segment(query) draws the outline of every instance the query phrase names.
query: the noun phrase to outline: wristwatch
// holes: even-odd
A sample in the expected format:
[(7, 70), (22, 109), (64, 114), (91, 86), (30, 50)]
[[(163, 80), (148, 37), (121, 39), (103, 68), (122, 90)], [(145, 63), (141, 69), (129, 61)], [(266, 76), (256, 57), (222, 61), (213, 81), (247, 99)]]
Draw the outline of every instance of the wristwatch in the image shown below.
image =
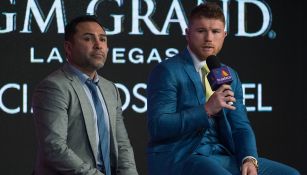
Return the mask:
[(244, 159), (242, 163), (242, 165), (247, 162), (251, 162), (256, 168), (256, 169), (258, 173), (259, 165), (258, 167), (258, 162), (255, 158), (251, 157), (247, 157), (249, 158)]

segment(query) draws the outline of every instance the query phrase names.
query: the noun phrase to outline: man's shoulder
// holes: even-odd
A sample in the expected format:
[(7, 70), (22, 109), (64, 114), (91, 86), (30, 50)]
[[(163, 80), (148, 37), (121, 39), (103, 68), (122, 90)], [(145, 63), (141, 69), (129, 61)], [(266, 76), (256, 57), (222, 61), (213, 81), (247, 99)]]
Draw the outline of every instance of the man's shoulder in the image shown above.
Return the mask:
[(55, 70), (48, 75), (42, 80), (45, 81), (54, 81), (58, 82), (60, 81), (64, 81), (66, 80), (67, 82), (67, 76), (66, 76), (64, 71), (62, 66), (61, 68), (59, 68), (56, 70)]
[(150, 73), (148, 80), (148, 82), (158, 81), (156, 82), (163, 81), (169, 81), (173, 80), (180, 79), (185, 75), (185, 67), (189, 64), (191, 64), (187, 61), (188, 57), (187, 59), (184, 54), (181, 52), (173, 57), (166, 60), (165, 60), (154, 67)]
[(107, 91), (111, 93), (117, 94), (117, 88), (114, 82), (113, 82), (109, 80), (104, 77), (103, 78), (100, 74), (99, 76), (99, 84), (103, 89), (103, 90)]
[(187, 64), (185, 56), (183, 52), (181, 52), (172, 57), (168, 59), (163, 61), (156, 66), (159, 67), (163, 67), (172, 69), (175, 68), (185, 66), (183, 65)]
[(99, 81), (100, 81), (106, 86), (111, 87), (115, 87), (115, 83), (112, 81), (111, 81), (104, 77), (100, 75), (99, 76)]
[(67, 75), (70, 73), (65, 72), (64, 67), (63, 69), (64, 65), (63, 67), (59, 68), (56, 70), (55, 70), (48, 75), (42, 80), (38, 83), (37, 87), (48, 86), (53, 86), (64, 87), (69, 84), (71, 77), (68, 77), (73, 75)]

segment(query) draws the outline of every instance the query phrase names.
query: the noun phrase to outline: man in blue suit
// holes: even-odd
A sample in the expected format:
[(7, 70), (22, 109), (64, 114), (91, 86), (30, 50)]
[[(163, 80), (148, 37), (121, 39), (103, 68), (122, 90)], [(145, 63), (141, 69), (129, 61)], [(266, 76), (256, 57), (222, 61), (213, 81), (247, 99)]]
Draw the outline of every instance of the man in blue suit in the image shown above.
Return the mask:
[[(150, 137), (148, 148), (148, 166), (150, 175), (228, 175), (232, 174), (253, 175), (259, 174), (294, 175), (300, 174), (295, 169), (283, 164), (263, 158), (259, 158), (257, 153), (255, 137), (246, 113), (245, 107), (243, 104), (243, 97), (241, 84), (237, 74), (233, 69), (229, 68), (233, 78), (231, 85), (222, 85), (213, 93), (203, 73), (206, 69), (206, 60), (208, 56), (218, 54), (221, 49), (226, 36), (225, 27), (225, 19), (221, 9), (216, 3), (206, 3), (198, 6), (192, 11), (189, 20), (189, 25), (186, 31), (186, 37), (188, 44), (187, 49), (180, 53), (174, 57), (167, 60), (155, 67), (150, 76), (148, 84), (148, 126)], [(233, 105), (228, 104), (233, 101)]]

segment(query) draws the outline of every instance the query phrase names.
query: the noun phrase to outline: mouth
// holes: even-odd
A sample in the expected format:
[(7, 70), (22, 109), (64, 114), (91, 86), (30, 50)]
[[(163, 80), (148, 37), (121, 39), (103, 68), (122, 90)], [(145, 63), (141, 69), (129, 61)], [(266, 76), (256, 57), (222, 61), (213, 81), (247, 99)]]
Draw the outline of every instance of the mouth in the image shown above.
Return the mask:
[(97, 57), (103, 57), (104, 59), (105, 55), (103, 52), (95, 52), (97, 53), (93, 53), (92, 56)]
[(203, 45), (202, 48), (205, 49), (213, 49), (215, 47), (211, 45)]
[(202, 49), (205, 51), (210, 51), (214, 50), (214, 47), (211, 45), (206, 45), (202, 46)]

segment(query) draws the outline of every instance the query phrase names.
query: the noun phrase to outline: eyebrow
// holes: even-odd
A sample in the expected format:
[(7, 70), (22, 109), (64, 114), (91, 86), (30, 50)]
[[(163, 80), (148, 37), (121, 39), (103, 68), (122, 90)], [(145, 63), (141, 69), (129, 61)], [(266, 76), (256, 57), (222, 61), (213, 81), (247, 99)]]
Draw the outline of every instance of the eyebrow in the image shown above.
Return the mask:
[(202, 30), (223, 30), (225, 29), (215, 28), (208, 28), (210, 29), (203, 27), (198, 27), (194, 29), (199, 30), (201, 29)]
[[(88, 35), (95, 35), (92, 33), (84, 33), (83, 36)], [(107, 35), (105, 34), (99, 34), (99, 36), (107, 37)]]

